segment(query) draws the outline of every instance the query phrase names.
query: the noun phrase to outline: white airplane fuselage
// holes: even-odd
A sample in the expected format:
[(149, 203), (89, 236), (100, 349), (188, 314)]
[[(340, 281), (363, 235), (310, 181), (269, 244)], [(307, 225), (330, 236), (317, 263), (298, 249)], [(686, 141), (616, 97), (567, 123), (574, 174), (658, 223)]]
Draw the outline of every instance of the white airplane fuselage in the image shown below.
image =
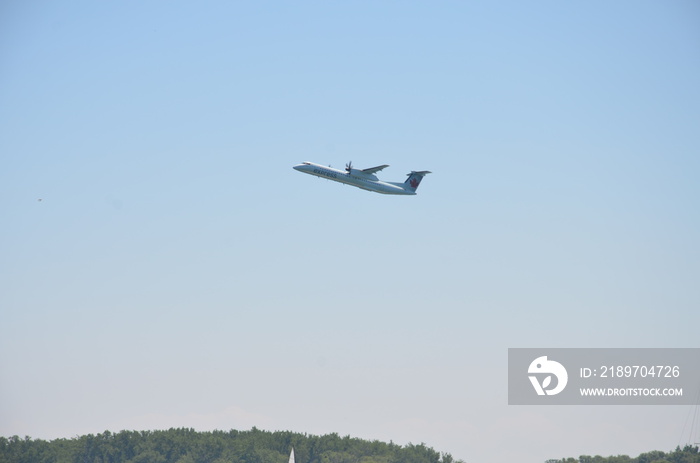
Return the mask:
[[(342, 170), (309, 162), (305, 162), (293, 167), (295, 170), (322, 178), (346, 184), (370, 191), (383, 194), (400, 195), (416, 195), (417, 182), (413, 188), (409, 181), (402, 183), (381, 181), (375, 175), (366, 173), (361, 170), (353, 168)], [(416, 174), (413, 173), (408, 176)]]

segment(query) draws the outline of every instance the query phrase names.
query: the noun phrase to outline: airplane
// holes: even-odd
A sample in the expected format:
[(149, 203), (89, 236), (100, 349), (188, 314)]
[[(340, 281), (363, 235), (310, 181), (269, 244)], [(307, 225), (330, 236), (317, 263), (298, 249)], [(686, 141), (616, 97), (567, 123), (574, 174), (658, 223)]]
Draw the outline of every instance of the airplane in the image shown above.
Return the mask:
[(366, 190), (383, 194), (404, 195), (416, 195), (416, 190), (425, 175), (431, 173), (430, 171), (413, 171), (409, 173), (406, 181), (402, 183), (380, 181), (374, 174), (389, 166), (385, 165), (363, 169), (356, 169), (352, 167), (352, 162), (347, 163), (344, 171), (310, 162), (304, 162), (293, 167), (295, 170), (360, 188)]

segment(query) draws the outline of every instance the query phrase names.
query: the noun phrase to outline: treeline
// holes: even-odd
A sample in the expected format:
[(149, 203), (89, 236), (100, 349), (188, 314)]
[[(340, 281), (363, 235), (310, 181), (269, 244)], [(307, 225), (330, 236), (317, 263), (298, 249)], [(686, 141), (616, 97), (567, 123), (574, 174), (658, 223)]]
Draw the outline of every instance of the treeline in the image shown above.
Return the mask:
[(577, 459), (573, 458), (547, 460), (545, 463), (700, 463), (700, 455), (698, 446), (687, 445), (683, 448), (677, 447), (674, 451), (667, 453), (660, 451), (652, 451), (641, 454), (635, 458), (623, 455), (606, 457), (596, 456), (581, 456)]
[(106, 432), (95, 435), (91, 434), (70, 439), (58, 439), (50, 441), (13, 436), (9, 438), (0, 437), (0, 463), (288, 463), (290, 450), (294, 447), (296, 463), (464, 463), (454, 461), (450, 454), (440, 453), (422, 444), (401, 446), (393, 443), (370, 441), (333, 434), (318, 436), (289, 432), (268, 432), (254, 428), (248, 431), (223, 431), (201, 432), (182, 428), (163, 431), (123, 431), (116, 433)]

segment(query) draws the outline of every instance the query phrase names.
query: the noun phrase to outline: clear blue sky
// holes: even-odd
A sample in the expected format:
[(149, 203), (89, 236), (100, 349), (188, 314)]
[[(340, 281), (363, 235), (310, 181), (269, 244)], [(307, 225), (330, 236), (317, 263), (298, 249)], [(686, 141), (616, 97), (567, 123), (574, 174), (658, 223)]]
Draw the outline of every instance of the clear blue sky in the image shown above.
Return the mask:
[[(583, 454), (632, 454), (684, 444), (685, 407), (516, 407), (507, 405), (507, 348), (516, 347), (699, 347), (700, 289), (700, 5), (695, 1), (546, 2), (4, 2), (0, 11), (0, 434), (52, 438), (110, 430), (191, 427), (201, 430), (259, 427), (426, 444), (469, 461), (539, 461)], [(410, 170), (431, 170), (414, 198), (384, 196), (299, 174), (290, 167), (305, 160), (342, 167), (349, 159), (358, 167), (391, 164), (379, 177), (400, 182)]]

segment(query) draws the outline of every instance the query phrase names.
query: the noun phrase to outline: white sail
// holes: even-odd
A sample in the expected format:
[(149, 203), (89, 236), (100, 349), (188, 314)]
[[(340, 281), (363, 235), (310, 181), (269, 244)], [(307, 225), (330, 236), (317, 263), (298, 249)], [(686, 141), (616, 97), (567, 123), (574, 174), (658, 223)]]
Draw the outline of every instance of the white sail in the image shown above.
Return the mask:
[(288, 463), (295, 463), (294, 449), (292, 447)]

